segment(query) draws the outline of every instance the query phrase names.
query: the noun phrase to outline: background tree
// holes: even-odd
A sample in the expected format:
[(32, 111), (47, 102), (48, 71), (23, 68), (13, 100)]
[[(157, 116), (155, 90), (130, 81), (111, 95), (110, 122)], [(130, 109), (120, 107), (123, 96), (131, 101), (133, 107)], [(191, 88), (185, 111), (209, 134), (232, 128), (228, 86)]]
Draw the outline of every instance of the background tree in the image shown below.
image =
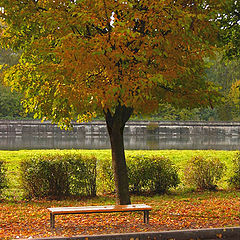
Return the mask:
[(235, 119), (239, 121), (240, 119), (240, 80), (237, 81), (236, 81), (232, 84), (229, 94), (229, 99), (231, 99), (232, 107), (233, 111), (232, 109), (232, 114)]
[(225, 3), (224, 12), (221, 14), (219, 14), (218, 19), (221, 25), (221, 26), (222, 31), (220, 33), (220, 37), (222, 41), (225, 51), (226, 57), (229, 59), (239, 58), (240, 56), (240, 6), (240, 2), (236, 0), (226, 0)]
[(45, 119), (51, 119), (63, 126), (68, 126), (72, 120), (85, 121), (89, 120), (96, 114), (103, 114), (105, 118), (112, 148), (112, 160), (115, 180), (117, 204), (129, 204), (128, 179), (124, 152), (123, 135), (124, 126), (132, 114), (147, 114), (156, 111), (160, 103), (169, 103), (177, 107), (213, 105), (219, 96), (213, 86), (202, 77), (204, 70), (204, 63), (203, 58), (212, 53), (217, 31), (213, 19), (219, 11), (221, 1), (213, 0), (196, 1), (188, 0), (173, 1), (169, 0), (156, 1), (136, 0), (125, 1), (119, 0), (109, 1), (101, 0), (20, 0), (1, 0), (2, 11), (1, 18), (3, 22), (1, 33), (1, 43), (5, 46), (9, 46), (13, 49), (22, 51), (20, 62), (6, 71), (5, 80), (12, 88), (24, 93), (25, 100), (24, 104), (27, 109), (35, 112), (35, 116)]
[(21, 96), (20, 94), (15, 92), (13, 93), (9, 87), (3, 86), (1, 83), (0, 86), (0, 119), (5, 119), (22, 118), (23, 110), (21, 104)]
[[(239, 69), (240, 61), (240, 2), (235, 0), (226, 0), (224, 10), (221, 14), (218, 14), (218, 20), (220, 24), (221, 29), (220, 34), (220, 42), (222, 45), (223, 59), (220, 66), (223, 67), (223, 72), (224, 74), (221, 79), (226, 83), (222, 85), (227, 97), (225, 103), (221, 109), (220, 107), (220, 115), (224, 117), (223, 120), (240, 120), (240, 114), (239, 107), (237, 103), (236, 99), (239, 99), (239, 95), (233, 96), (238, 92), (236, 86), (240, 85), (239, 84), (240, 74)], [(226, 114), (224, 116), (221, 112)]]
[[(10, 88), (3, 85), (2, 82), (2, 75), (0, 75), (0, 118), (5, 118), (9, 119), (22, 117), (23, 110), (21, 104), (21, 94), (20, 94), (16, 92), (11, 92)], [(10, 49), (4, 50), (6, 49), (0, 49), (0, 64), (2, 67), (2, 71), (5, 67), (9, 66), (13, 66), (13, 65), (18, 63), (19, 58), (19, 54), (15, 53)]]
[(240, 116), (240, 112), (237, 113), (236, 109), (236, 105), (233, 101), (232, 93), (230, 94), (232, 87), (240, 78), (240, 59), (234, 59), (230, 60), (228, 59), (224, 59), (224, 55), (221, 54), (213, 61), (208, 62), (212, 66), (206, 70), (206, 77), (220, 87), (220, 91), (223, 97), (223, 101), (219, 105), (214, 108), (215, 112), (214, 120), (229, 121), (238, 120)]
[(3, 68), (5, 65), (12, 66), (18, 63), (19, 57), (20, 54), (14, 52), (10, 49), (8, 49), (0, 48), (0, 66), (1, 64)]

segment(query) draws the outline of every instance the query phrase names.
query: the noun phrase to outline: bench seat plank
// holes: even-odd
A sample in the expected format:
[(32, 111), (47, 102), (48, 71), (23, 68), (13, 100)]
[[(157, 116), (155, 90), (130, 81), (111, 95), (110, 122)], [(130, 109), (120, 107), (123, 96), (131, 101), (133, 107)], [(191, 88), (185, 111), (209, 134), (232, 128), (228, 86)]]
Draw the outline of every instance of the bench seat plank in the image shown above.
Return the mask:
[(55, 215), (74, 214), (96, 213), (101, 213), (120, 212), (126, 212), (143, 211), (144, 213), (144, 222), (149, 222), (149, 211), (152, 210), (152, 207), (145, 204), (134, 204), (130, 205), (115, 205), (97, 206), (93, 206), (73, 207), (65, 207), (47, 208), (50, 212), (50, 223), (52, 228), (54, 228), (55, 224)]
[(112, 212), (139, 211), (149, 210), (153, 209), (149, 206), (144, 204), (136, 204), (132, 205), (115, 205), (99, 206), (95, 206), (75, 207), (64, 207), (48, 208), (48, 210), (56, 215), (58, 214), (62, 214), (67, 213), (65, 214), (76, 213), (91, 213), (102, 212), (100, 213), (108, 212)]

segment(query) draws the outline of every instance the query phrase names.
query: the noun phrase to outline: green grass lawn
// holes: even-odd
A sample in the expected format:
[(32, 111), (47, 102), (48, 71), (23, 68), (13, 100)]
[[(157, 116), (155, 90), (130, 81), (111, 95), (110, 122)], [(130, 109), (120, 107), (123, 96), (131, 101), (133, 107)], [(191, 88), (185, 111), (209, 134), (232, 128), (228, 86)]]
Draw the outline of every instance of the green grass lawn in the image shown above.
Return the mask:
[[(7, 161), (7, 174), (10, 184), (10, 188), (4, 192), (7, 198), (13, 196), (17, 197), (22, 195), (19, 183), (19, 170), (20, 162), (25, 159), (30, 157), (30, 156), (42, 154), (71, 153), (77, 152), (86, 155), (95, 155), (99, 160), (111, 157), (111, 150), (21, 150), (17, 151), (0, 151), (0, 159)], [(178, 167), (179, 171), (180, 178), (182, 178), (184, 168), (188, 160), (195, 156), (214, 157), (218, 158), (226, 164), (227, 170), (222, 180), (219, 184), (220, 188), (227, 188), (226, 179), (230, 177), (230, 172), (232, 167), (231, 162), (236, 152), (237, 151), (228, 151), (206, 150), (126, 150), (126, 158), (131, 155), (149, 155), (164, 156), (169, 158)], [(181, 183), (177, 191), (183, 191)]]

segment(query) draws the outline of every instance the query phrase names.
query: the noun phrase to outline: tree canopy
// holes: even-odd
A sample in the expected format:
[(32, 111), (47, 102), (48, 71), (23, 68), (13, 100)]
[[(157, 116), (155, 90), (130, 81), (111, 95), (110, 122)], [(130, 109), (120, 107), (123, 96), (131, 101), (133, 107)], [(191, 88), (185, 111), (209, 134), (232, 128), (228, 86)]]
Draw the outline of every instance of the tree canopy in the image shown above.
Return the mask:
[[(211, 46), (214, 41), (216, 31), (209, 20), (214, 12), (217, 1), (209, 1), (209, 7), (204, 6), (204, 1), (148, 1), (51, 1), (25, 1), (0, 1), (5, 10), (1, 18), (7, 25), (2, 30), (2, 43), (14, 49), (19, 49), (23, 50), (21, 61), (7, 73), (7, 77), (10, 81), (10, 85), (25, 92), (26, 104), (32, 111), (37, 109), (39, 117), (47, 116), (52, 119), (66, 123), (77, 116), (81, 119), (92, 115), (94, 111), (110, 110), (112, 113), (118, 104), (133, 108), (135, 112), (147, 113), (157, 109), (159, 101), (177, 104), (205, 104), (209, 99), (209, 84), (202, 81), (201, 76), (203, 69), (203, 57), (211, 51)], [(28, 87), (30, 82), (33, 87)]]
[(1, 40), (2, 45), (22, 52), (20, 62), (6, 71), (5, 80), (12, 88), (24, 93), (25, 99), (24, 103), (29, 111), (34, 111), (39, 118), (50, 119), (63, 125), (67, 125), (74, 119), (81, 121), (89, 120), (97, 113), (103, 113), (105, 117), (111, 142), (117, 194), (120, 204), (126, 204), (130, 202), (127, 189), (127, 180), (123, 141), (123, 130), (126, 122), (133, 113), (148, 114), (158, 109), (159, 103), (168, 103), (179, 106), (194, 106), (213, 105), (218, 98), (218, 94), (212, 84), (203, 78), (204, 66), (204, 58), (213, 53), (217, 37), (218, 29), (214, 20), (222, 7), (220, 0), (160, 0), (131, 0), (127, 1), (117, 0), (110, 1), (98, 0), (1, 0)]

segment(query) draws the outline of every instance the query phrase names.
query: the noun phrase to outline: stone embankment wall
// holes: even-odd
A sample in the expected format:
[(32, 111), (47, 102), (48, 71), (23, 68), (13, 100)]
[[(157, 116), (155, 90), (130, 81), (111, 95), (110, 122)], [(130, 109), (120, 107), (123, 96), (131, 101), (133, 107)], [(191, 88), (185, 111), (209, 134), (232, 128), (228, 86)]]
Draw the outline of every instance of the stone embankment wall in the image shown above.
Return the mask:
[(177, 230), (170, 231), (152, 232), (125, 233), (116, 234), (100, 235), (81, 235), (74, 237), (58, 237), (40, 238), (36, 238), (32, 240), (117, 240), (157, 240), (155, 239), (162, 240), (172, 240), (170, 239), (179, 240), (197, 239), (206, 240), (215, 240), (219, 239), (232, 240), (240, 240), (240, 227), (230, 227), (228, 228), (223, 228), (201, 229)]
[[(128, 122), (125, 127), (124, 134), (130, 136), (143, 136), (148, 135), (169, 136), (195, 136), (193, 135), (204, 136), (206, 135), (211, 136), (232, 136), (236, 137), (240, 136), (240, 122), (196, 122), (190, 121), (186, 122), (164, 121), (157, 122), (141, 121), (136, 121), (134, 122)], [(57, 135), (86, 136), (102, 136), (107, 135), (107, 131), (106, 126), (104, 121), (100, 121), (85, 123), (74, 123), (72, 129), (67, 131), (61, 129), (56, 125), (51, 124), (50, 122), (32, 121), (18, 121), (0, 120), (0, 136), (24, 136), (28, 135), (35, 136), (53, 136)]]

